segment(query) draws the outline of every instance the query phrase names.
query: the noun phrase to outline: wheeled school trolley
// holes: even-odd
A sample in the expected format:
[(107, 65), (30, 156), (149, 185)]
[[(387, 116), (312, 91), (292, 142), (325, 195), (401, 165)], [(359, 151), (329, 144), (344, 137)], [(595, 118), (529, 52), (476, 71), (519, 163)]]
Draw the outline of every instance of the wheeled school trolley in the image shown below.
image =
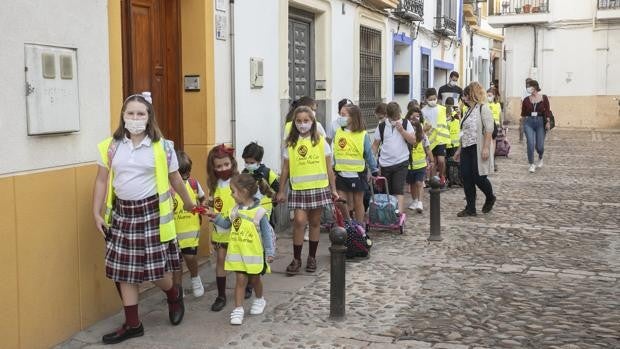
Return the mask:
[[(389, 188), (387, 178), (383, 177), (378, 177), (370, 182), (371, 196), (367, 217), (366, 232), (373, 228), (387, 230), (398, 230), (402, 234), (404, 233), (406, 214), (398, 211), (398, 203), (397, 198), (389, 194)], [(385, 188), (385, 193), (376, 193), (377, 187), (381, 187)]]

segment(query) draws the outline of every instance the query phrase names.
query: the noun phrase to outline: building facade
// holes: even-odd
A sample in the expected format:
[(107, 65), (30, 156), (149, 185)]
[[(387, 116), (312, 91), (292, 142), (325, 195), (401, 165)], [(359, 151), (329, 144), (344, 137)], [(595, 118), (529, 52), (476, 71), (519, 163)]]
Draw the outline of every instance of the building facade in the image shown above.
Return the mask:
[(579, 127), (620, 128), (620, 80), (614, 77), (620, 76), (620, 7), (619, 1), (603, 0), (572, 1), (552, 0), (510, 0), (506, 1), (489, 1), (493, 13), (488, 18), (490, 25), (503, 30), (505, 39), (505, 68), (502, 76), (503, 88), (507, 97), (506, 112), (508, 120), (517, 121), (520, 115), (521, 101), (525, 93), (525, 79), (529, 77), (538, 80), (543, 93), (548, 94), (558, 126)]
[[(97, 143), (109, 136), (118, 125), (121, 106), (125, 97), (136, 92), (151, 91), (159, 122), (166, 136), (196, 159), (193, 173), (203, 184), (205, 179), (204, 160), (208, 150), (215, 142), (214, 46), (215, 34), (213, 2), (200, 0), (125, 0), (91, 1), (65, 0), (51, 2), (42, 0), (23, 1), (11, 0), (0, 3), (0, 45), (3, 49), (1, 75), (4, 107), (0, 113), (0, 136), (4, 140), (0, 157), (0, 189), (4, 194), (0, 199), (0, 256), (3, 281), (0, 287), (0, 334), (4, 348), (48, 348), (120, 309), (120, 303), (113, 283), (105, 277), (103, 239), (94, 227), (92, 215), (92, 191), (97, 168)], [(208, 246), (203, 246), (203, 253), (208, 253)]]

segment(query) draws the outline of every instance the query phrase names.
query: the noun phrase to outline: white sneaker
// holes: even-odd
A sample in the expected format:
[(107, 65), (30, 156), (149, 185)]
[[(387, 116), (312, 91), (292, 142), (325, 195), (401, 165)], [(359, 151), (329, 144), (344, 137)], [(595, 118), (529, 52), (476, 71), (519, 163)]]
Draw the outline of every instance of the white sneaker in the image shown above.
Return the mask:
[(230, 324), (233, 325), (241, 325), (243, 321), (244, 315), (244, 311), (243, 307), (237, 307), (231, 312), (230, 319)]
[(204, 287), (201, 279), (200, 276), (195, 277), (191, 278), (192, 284), (192, 288), (194, 297), (201, 297), (204, 293)]
[(418, 205), (417, 205), (416, 209), (418, 213), (422, 213), (423, 211), (423, 205), (422, 201), (418, 201)]
[(411, 210), (416, 210), (418, 206), (418, 202), (419, 202), (418, 200), (414, 200), (409, 206), (408, 209)]
[(266, 300), (263, 298), (256, 298), (253, 302), (250, 310), (250, 314), (253, 315), (258, 315), (263, 313), (266, 306)]
[(538, 168), (542, 168), (543, 166), (543, 159), (540, 159), (537, 165), (535, 166)]
[(308, 224), (305, 228), (304, 235), (304, 241), (309, 241), (309, 228)]
[(530, 173), (534, 173), (536, 169), (536, 166), (533, 164), (532, 163), (529, 167), (529, 171)]

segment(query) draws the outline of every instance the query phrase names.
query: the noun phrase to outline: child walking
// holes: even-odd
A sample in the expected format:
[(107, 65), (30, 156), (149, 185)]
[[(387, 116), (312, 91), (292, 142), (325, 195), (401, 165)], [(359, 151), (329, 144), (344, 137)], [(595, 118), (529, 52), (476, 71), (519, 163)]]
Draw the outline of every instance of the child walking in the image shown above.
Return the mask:
[(425, 95), (427, 106), (421, 109), (424, 121), (432, 126), (431, 133), (429, 140), (431, 144), (430, 148), (434, 157), (434, 163), (435, 167), (431, 170), (433, 177), (436, 173), (440, 178), (440, 184), (442, 187), (446, 184), (445, 175), (445, 167), (446, 145), (451, 143), (447, 122), (446, 107), (437, 104), (437, 91), (433, 88), (429, 88), (425, 91)]
[[(301, 261), (304, 227), (309, 222), (309, 252), (306, 264), (306, 272), (315, 272), (317, 267), (316, 260), (316, 251), (318, 247), (320, 228), (320, 217), (324, 206), (330, 206), (334, 200), (339, 198), (335, 185), (334, 175), (331, 162), (331, 150), (324, 138), (317, 132), (317, 122), (313, 112), (309, 107), (302, 106), (295, 109), (292, 120), (293, 126), (286, 140), (286, 146), (283, 150), (283, 158), (281, 174), (281, 180), (283, 184), (290, 178), (291, 189), (288, 196), (289, 209), (294, 210), (293, 243), (293, 260), (285, 270), (288, 275), (298, 274), (302, 265)], [(281, 203), (285, 201), (285, 186), (281, 186), (277, 196), (277, 201)]]
[[(234, 154), (234, 149), (222, 144), (213, 148), (209, 153), (207, 159), (207, 182), (210, 195), (210, 205), (213, 209), (215, 213), (221, 214), (222, 218), (228, 218), (235, 203), (231, 193), (230, 180), (232, 176), (238, 174), (237, 165)], [(216, 257), (216, 282), (218, 294), (211, 308), (212, 311), (220, 311), (226, 306), (226, 273), (224, 266), (230, 233), (230, 227), (222, 226), (215, 222), (214, 225), (214, 230), (211, 238)]]
[[(277, 174), (262, 163), (264, 152), (264, 148), (255, 142), (252, 142), (244, 148), (242, 155), (245, 163), (245, 169), (241, 172), (251, 174), (257, 182), (259, 189), (255, 195), (260, 201), (261, 206), (266, 210), (265, 214), (273, 228), (275, 225), (273, 219), (272, 212), (274, 205), (272, 200), (275, 198), (275, 193), (279, 191), (279, 183)], [(252, 284), (247, 284), (245, 295), (246, 300), (252, 296)]]
[[(175, 227), (176, 225), (177, 239), (181, 253), (190, 273), (192, 285), (192, 290), (194, 297), (201, 297), (204, 293), (204, 287), (201, 279), (198, 273), (198, 267), (197, 254), (198, 250), (201, 225), (201, 216), (184, 210), (182, 206), (178, 204), (181, 199), (179, 194), (175, 192), (174, 201)], [(176, 153), (179, 165), (179, 172), (185, 184), (186, 189), (189, 194), (192, 201), (201, 206), (205, 206), (206, 200), (205, 193), (197, 180), (191, 176), (192, 162), (188, 154), (183, 151), (178, 151)], [(182, 270), (173, 272), (175, 285), (182, 285)]]
[(411, 155), (411, 159), (407, 176), (407, 183), (409, 184), (412, 201), (408, 208), (411, 210), (415, 210), (419, 213), (423, 212), (422, 196), (427, 166), (432, 166), (433, 158), (430, 149), (430, 142), (424, 133), (422, 125), (418, 119), (411, 122), (414, 130), (415, 130), (416, 140), (420, 139), (423, 140), (414, 145)]
[(372, 153), (371, 142), (366, 130), (365, 124), (362, 118), (361, 110), (357, 105), (348, 104), (341, 109), (341, 116), (337, 119), (339, 127), (336, 129), (333, 147), (336, 176), (336, 186), (339, 196), (344, 198), (347, 203), (344, 212), (345, 218), (349, 219), (349, 211), (354, 211), (354, 220), (363, 226), (365, 211), (363, 198), (368, 185), (366, 171), (366, 164), (374, 176), (378, 175), (377, 163)]
[(263, 287), (260, 275), (271, 272), (268, 264), (273, 261), (275, 251), (273, 238), (274, 233), (266, 215), (266, 210), (260, 204), (260, 200), (256, 196), (258, 189), (257, 181), (248, 173), (234, 176), (230, 183), (232, 194), (236, 203), (228, 218), (223, 218), (221, 214), (215, 217), (216, 224), (230, 228), (230, 236), (225, 264), (225, 271), (234, 271), (236, 275), (235, 296), (235, 307), (231, 313), (230, 320), (230, 325), (241, 325), (244, 318), (244, 310), (243, 305), (246, 286), (251, 283), (256, 295), (250, 310), (250, 315), (262, 314), (266, 305), (266, 301), (263, 297)]
[(141, 282), (151, 281), (167, 295), (170, 322), (176, 326), (182, 321), (184, 314), (183, 294), (181, 289), (173, 284), (172, 272), (181, 268), (174, 220), (172, 219), (173, 205), (170, 186), (182, 197), (184, 210), (191, 211), (196, 207), (188, 192), (178, 171), (179, 166), (172, 141), (164, 140), (156, 121), (152, 104), (142, 95), (131, 95), (123, 102), (119, 125), (112, 136), (98, 144), (99, 155), (98, 170), (93, 193), (93, 213), (96, 227), (106, 240), (106, 276), (118, 283), (124, 308), (125, 322), (119, 329), (103, 336), (102, 341), (106, 344), (118, 343), (145, 333), (138, 315), (138, 287)]

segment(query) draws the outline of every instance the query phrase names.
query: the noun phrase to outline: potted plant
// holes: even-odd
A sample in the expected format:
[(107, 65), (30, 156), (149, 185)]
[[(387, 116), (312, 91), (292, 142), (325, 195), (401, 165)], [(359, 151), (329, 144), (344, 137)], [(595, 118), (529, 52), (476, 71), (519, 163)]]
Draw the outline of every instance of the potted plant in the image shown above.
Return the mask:
[(523, 12), (526, 13), (530, 13), (531, 11), (532, 5), (528, 4), (524, 4), (526, 5), (523, 5)]
[(514, 9), (516, 14), (520, 14), (521, 12), (521, 7), (515, 7)]
[(532, 6), (531, 13), (536, 13), (540, 12), (539, 9), (539, 7), (538, 6), (534, 6), (533, 8)]

